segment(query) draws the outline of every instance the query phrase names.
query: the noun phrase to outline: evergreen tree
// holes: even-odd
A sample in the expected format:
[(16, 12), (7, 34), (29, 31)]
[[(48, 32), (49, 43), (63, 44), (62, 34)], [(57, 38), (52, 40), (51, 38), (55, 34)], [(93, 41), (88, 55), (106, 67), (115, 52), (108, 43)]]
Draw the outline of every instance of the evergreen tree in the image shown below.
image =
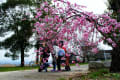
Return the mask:
[(23, 68), (24, 64), (24, 58), (25, 54), (24, 51), (28, 51), (29, 49), (30, 47), (31, 49), (31, 43), (30, 45), (29, 40), (33, 34), (32, 30), (33, 28), (33, 24), (32, 26), (33, 21), (34, 20), (32, 20), (30, 15), (33, 15), (30, 10), (31, 10), (31, 7), (36, 6), (35, 0), (7, 0), (7, 2), (2, 4), (1, 3), (1, 7), (0, 14), (1, 12), (0, 21), (1, 22), (0, 25), (1, 25), (0, 30), (2, 36), (4, 36), (6, 32), (8, 32), (9, 31), (15, 33), (10, 37), (8, 38), (4, 41), (0, 43), (1, 47), (4, 48), (8, 49), (13, 53), (11, 54), (8, 53), (4, 56), (11, 57), (13, 58), (11, 59), (18, 59), (19, 55), (18, 53), (20, 52), (21, 54), (21, 65)]
[(108, 9), (112, 11), (113, 13), (111, 17), (116, 18), (118, 22), (119, 20), (120, 22), (120, 0), (108, 0)]

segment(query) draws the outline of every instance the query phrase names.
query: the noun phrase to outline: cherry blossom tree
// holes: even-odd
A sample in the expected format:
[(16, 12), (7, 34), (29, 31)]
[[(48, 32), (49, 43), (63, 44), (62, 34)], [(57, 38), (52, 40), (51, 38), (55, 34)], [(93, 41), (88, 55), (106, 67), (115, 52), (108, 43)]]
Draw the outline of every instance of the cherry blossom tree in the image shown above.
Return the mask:
[[(115, 20), (116, 19), (111, 19), (109, 15), (111, 14), (109, 13), (108, 13), (100, 15), (96, 15), (91, 12), (84, 11), (85, 6), (82, 6), (75, 3), (76, 4), (72, 4), (68, 1), (60, 0), (54, 0), (52, 5), (48, 4), (48, 2), (43, 2), (45, 3), (41, 4), (40, 8), (37, 9), (37, 12), (35, 17), (36, 23), (34, 24), (35, 28), (33, 31), (36, 31), (37, 35), (38, 33), (37, 39), (39, 39), (41, 41), (46, 41), (48, 46), (52, 49), (52, 44), (54, 41), (58, 41), (63, 40), (68, 42), (71, 41), (78, 42), (80, 46), (83, 41), (84, 41), (86, 46), (90, 46), (94, 48), (90, 50), (96, 53), (98, 52), (97, 48), (93, 47), (103, 40), (106, 40), (111, 47), (113, 47), (112, 60), (111, 65), (111, 69), (110, 67), (111, 72), (120, 72), (120, 64), (118, 61), (120, 60), (119, 51), (120, 53), (119, 46), (120, 48), (119, 43), (120, 43), (119, 36), (120, 30), (119, 32), (120, 27), (120, 23)], [(96, 40), (93, 40), (94, 34), (97, 37), (99, 36), (98, 33), (101, 33), (102, 37), (98, 39), (96, 38)], [(44, 14), (44, 18), (43, 16)], [(41, 48), (40, 49), (41, 51)]]

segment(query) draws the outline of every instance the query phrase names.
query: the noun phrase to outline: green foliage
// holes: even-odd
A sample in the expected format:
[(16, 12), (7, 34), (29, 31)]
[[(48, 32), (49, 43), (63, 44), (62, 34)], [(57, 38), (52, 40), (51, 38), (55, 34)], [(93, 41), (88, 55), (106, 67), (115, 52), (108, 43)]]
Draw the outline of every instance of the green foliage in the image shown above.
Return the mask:
[[(1, 42), (1, 46), (3, 47), (4, 45), (4, 48), (9, 48), (12, 53), (13, 51), (13, 55), (14, 57), (12, 58), (16, 57), (19, 52), (20, 52), (21, 48), (21, 44), (23, 44), (24, 49), (31, 48), (31, 45), (29, 43), (29, 39), (32, 35), (33, 33), (32, 32), (33, 26), (31, 25), (32, 21), (30, 18), (30, 17), (27, 16), (26, 13), (21, 11), (21, 12), (14, 11), (13, 13), (9, 13), (11, 14), (7, 16), (9, 17), (12, 16), (11, 19), (12, 19), (12, 23), (9, 23), (7, 27), (6, 29), (5, 27), (6, 31), (11, 31), (15, 33), (10, 37), (5, 40), (6, 41)], [(26, 19), (24, 20), (21, 19)], [(11, 21), (10, 19), (9, 21)], [(13, 14), (15, 15), (12, 15)]]
[(15, 33), (3, 41), (1, 42), (0, 43), (0, 47), (3, 48), (9, 49), (12, 52), (10, 53), (7, 52), (5, 55), (6, 57), (10, 57), (14, 60), (18, 59), (19, 57), (19, 53), (24, 54), (24, 56), (29, 56), (23, 53), (25, 52), (21, 52), (21, 48), (22, 49), (27, 52), (31, 47), (32, 49), (32, 45), (29, 41), (29, 40), (33, 34), (32, 30), (33, 28), (33, 21), (30, 15), (33, 15), (31, 11), (30, 12), (30, 8), (34, 6), (33, 3), (35, 4), (35, 0), (7, 0), (7, 2), (2, 4), (1, 5), (2, 9), (0, 11), (1, 11), (0, 22), (0, 27), (1, 25), (0, 30), (1, 36), (6, 36), (5, 32), (6, 33), (11, 32)]
[(108, 0), (109, 4), (109, 9), (111, 9), (116, 12), (117, 12), (120, 7), (120, 0)]
[(17, 6), (22, 5), (31, 6), (35, 4), (36, 2), (36, 0), (7, 0), (7, 2), (2, 4), (2, 6), (1, 6), (4, 11), (7, 9), (11, 8), (15, 8)]
[(120, 18), (119, 12), (120, 14), (120, 0), (108, 0), (108, 9), (113, 11), (113, 14), (110, 16), (118, 20), (119, 22), (120, 20), (119, 16)]
[(34, 33), (32, 31), (33, 27), (34, 29), (33, 23), (34, 25), (34, 21), (33, 18), (35, 14), (35, 8), (37, 8), (41, 5), (39, 4), (44, 0), (7, 0), (6, 3), (4, 3), (0, 4), (0, 9), (1, 7), (0, 12), (0, 36), (4, 36), (3, 37), (7, 34), (4, 34), (9, 31), (9, 32), (13, 32), (14, 34), (10, 36), (10, 37), (6, 39), (2, 42), (0, 42), (0, 48), (5, 48), (10, 50), (12, 52), (10, 53), (7, 52), (5, 55), (6, 57), (10, 57), (14, 60), (18, 59), (19, 57), (19, 52), (21, 55), (21, 65), (25, 66), (24, 65), (24, 57), (29, 56), (24, 53), (25, 51), (28, 52), (30, 48), (37, 45), (38, 47), (37, 40), (36, 43), (36, 45), (35, 45), (33, 45), (33, 44), (29, 42), (29, 40)]

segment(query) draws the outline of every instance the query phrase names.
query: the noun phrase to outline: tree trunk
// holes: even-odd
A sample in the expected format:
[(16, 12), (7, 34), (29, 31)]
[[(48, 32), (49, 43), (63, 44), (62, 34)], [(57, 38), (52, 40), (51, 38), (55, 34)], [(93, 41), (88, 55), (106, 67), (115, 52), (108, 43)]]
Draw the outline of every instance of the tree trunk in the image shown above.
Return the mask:
[(112, 59), (111, 63), (110, 72), (115, 73), (120, 72), (120, 61), (119, 63), (120, 59), (120, 47), (115, 47), (114, 49), (113, 47), (112, 55)]
[(21, 45), (21, 67), (24, 67), (24, 47), (22, 42)]
[(83, 57), (83, 59), (82, 63), (85, 63), (85, 57)]
[(90, 60), (89, 59), (89, 55), (87, 53), (86, 58), (88, 63)]
[[(36, 64), (38, 64), (39, 60), (39, 52), (36, 52)], [(38, 40), (36, 46), (37, 50), (39, 50), (39, 43)]]
[(36, 64), (38, 64), (39, 60), (39, 53), (37, 51), (36, 56)]

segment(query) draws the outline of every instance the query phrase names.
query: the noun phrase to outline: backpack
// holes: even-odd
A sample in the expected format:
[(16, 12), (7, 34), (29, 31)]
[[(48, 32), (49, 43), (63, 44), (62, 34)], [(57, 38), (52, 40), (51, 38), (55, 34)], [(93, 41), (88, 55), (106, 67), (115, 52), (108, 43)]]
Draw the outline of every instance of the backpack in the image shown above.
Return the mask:
[(62, 49), (61, 48), (58, 52), (58, 56), (63, 56), (61, 57), (65, 56), (65, 51)]

